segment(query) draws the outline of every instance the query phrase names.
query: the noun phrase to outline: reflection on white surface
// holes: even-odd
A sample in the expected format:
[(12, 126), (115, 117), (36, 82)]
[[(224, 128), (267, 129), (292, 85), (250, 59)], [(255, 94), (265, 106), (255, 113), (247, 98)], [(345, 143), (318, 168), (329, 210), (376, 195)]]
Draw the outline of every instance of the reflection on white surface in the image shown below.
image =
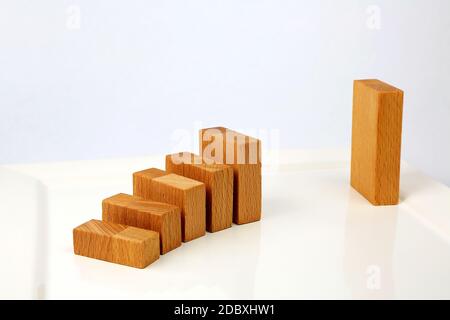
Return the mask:
[[(226, 299), (379, 298), (450, 298), (450, 232), (450, 190), (406, 166), (402, 170), (402, 201), (398, 207), (373, 207), (349, 186), (348, 179), (349, 174), (347, 154), (332, 151), (302, 152), (281, 154), (281, 164), (278, 171), (265, 171), (263, 178), (263, 218), (261, 222), (231, 228), (190, 242), (163, 256), (148, 268), (140, 270), (73, 255), (72, 229), (87, 220), (101, 217), (101, 199), (120, 192), (132, 192), (131, 173), (152, 166), (161, 166), (163, 157), (79, 162), (13, 167), (17, 171), (36, 177), (32, 179), (2, 170), (0, 184), (5, 201), (0, 204), (2, 217), (9, 229), (8, 239), (18, 239), (14, 247), (4, 240), (0, 245), (2, 250), (12, 256), (2, 267), (3, 285), (0, 291), (1, 297), (88, 298), (187, 299)], [(45, 282), (45, 292), (35, 293), (40, 282)], [(24, 232), (24, 226), (35, 233)], [(38, 234), (48, 234), (47, 240)], [(36, 219), (47, 214), (47, 219)]]
[(442, 189), (442, 185), (439, 183), (430, 179), (416, 171), (412, 170), (409, 170), (402, 175), (402, 187), (401, 191), (402, 205), (407, 206), (410, 212), (425, 226), (432, 229), (433, 233), (437, 234), (450, 244), (450, 214), (448, 210), (450, 207), (450, 196), (438, 196), (437, 191)]
[(345, 231), (345, 275), (352, 292), (352, 297), (358, 299), (390, 299), (395, 298), (395, 286), (393, 274), (393, 254), (395, 243), (399, 206), (394, 206), (382, 207), (368, 206), (366, 200), (354, 190), (350, 190), (348, 204), (349, 204)]
[(244, 228), (246, 232), (240, 232), (236, 228), (214, 234), (209, 234), (191, 243), (185, 244), (180, 248), (161, 257), (161, 259), (145, 270), (138, 270), (75, 256), (71, 257), (75, 266), (74, 271), (79, 275), (76, 279), (81, 281), (83, 285), (104, 289), (107, 292), (115, 292), (124, 297), (169, 298), (174, 297), (181, 298), (186, 294), (195, 296), (209, 292), (216, 297), (250, 297), (254, 295), (255, 270), (258, 262), (260, 238), (260, 227), (257, 223)]

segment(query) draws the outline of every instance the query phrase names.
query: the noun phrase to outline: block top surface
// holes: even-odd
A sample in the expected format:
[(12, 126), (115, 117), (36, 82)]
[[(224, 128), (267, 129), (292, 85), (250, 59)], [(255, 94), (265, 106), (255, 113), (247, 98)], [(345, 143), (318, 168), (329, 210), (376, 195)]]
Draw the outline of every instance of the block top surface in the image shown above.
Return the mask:
[(148, 169), (136, 172), (132, 175), (136, 176), (140, 176), (152, 179), (153, 178), (161, 177), (162, 176), (168, 174), (164, 171), (156, 168), (151, 168), (149, 169)]
[(231, 131), (231, 130), (224, 127), (223, 127), (217, 126), (219, 127), (213, 127), (201, 129), (201, 133), (202, 132), (209, 130), (216, 130), (222, 132), (220, 133), (224, 133), (228, 130), (229, 131)]
[[(240, 137), (244, 138), (245, 137), (245, 143), (249, 142), (247, 140), (246, 142), (247, 138), (249, 140), (259, 141), (259, 140), (248, 135), (243, 134), (233, 130), (223, 127), (213, 127), (209, 128), (201, 129), (202, 134), (204, 134), (205, 131), (210, 130), (216, 130), (222, 133), (223, 134), (229, 133), (236, 137)], [(238, 138), (236, 142), (239, 143), (243, 140)]]
[(126, 229), (128, 227), (123, 225), (113, 223), (105, 222), (93, 219), (75, 228), (78, 231), (83, 231), (91, 233), (94, 233), (102, 235), (107, 235), (112, 236)]
[(188, 178), (175, 174), (167, 174), (169, 175), (162, 176), (154, 179), (153, 181), (158, 182), (183, 190), (187, 190), (198, 187), (203, 186), (204, 184), (198, 181)]
[(181, 152), (177, 153), (171, 154), (165, 156), (171, 158), (172, 161), (176, 162), (180, 162), (179, 164), (183, 163), (184, 164), (203, 164), (204, 162), (200, 156), (190, 152)]
[(214, 173), (226, 170), (231, 170), (231, 167), (227, 165), (223, 164), (205, 164), (201, 165), (195, 165), (198, 167), (208, 172)]
[(155, 239), (159, 240), (159, 233), (154, 231), (148, 230), (132, 227), (127, 227), (127, 228), (120, 232), (113, 236), (115, 237), (113, 238), (136, 242), (141, 242), (147, 240), (155, 240)]
[[(206, 171), (212, 173), (226, 170), (231, 167), (230, 166), (223, 164), (215, 164), (205, 163), (205, 161), (199, 156), (195, 154), (188, 152), (182, 152), (174, 154), (168, 155), (166, 156), (168, 157), (172, 157), (172, 161), (178, 160), (179, 161), (186, 165), (190, 165)], [(173, 157), (178, 157), (174, 160)]]
[(104, 200), (107, 203), (111, 203), (111, 204), (130, 208), (140, 210), (138, 211), (145, 212), (155, 214), (164, 214), (179, 209), (176, 206), (169, 204), (155, 201), (145, 200), (137, 196), (130, 195), (122, 193), (118, 194)]
[(367, 79), (365, 80), (356, 80), (355, 83), (360, 83), (378, 92), (401, 92), (403, 91), (393, 86), (379, 80), (375, 79)]

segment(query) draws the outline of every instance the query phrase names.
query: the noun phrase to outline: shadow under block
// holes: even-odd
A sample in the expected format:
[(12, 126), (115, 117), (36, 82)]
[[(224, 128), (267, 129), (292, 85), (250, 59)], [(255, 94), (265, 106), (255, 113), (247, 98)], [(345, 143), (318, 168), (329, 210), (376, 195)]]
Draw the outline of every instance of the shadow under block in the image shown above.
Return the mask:
[(187, 242), (205, 235), (206, 231), (206, 219), (205, 186), (203, 183), (175, 174), (169, 174), (161, 170), (155, 169), (151, 169), (133, 173), (133, 185), (134, 195), (149, 200), (167, 203), (177, 206), (181, 209), (181, 221), (182, 241)]
[(210, 158), (213, 163), (230, 165), (233, 169), (234, 182), (233, 203), (233, 222), (237, 224), (245, 224), (261, 220), (262, 185), (261, 180), (261, 144), (260, 140), (233, 131), (222, 127), (214, 127), (216, 128), (201, 129), (199, 133), (200, 149), (200, 154), (205, 160)]
[(138, 268), (145, 268), (153, 262), (159, 259), (160, 254), (159, 241), (159, 234), (153, 231), (112, 223), (95, 220), (91, 220), (73, 229), (74, 250), (75, 254), (106, 261)]
[(111, 222), (140, 228), (158, 232), (160, 236), (160, 253), (164, 254), (180, 246), (181, 244), (181, 220), (180, 209), (176, 206), (164, 203), (151, 201), (147, 201), (139, 197), (121, 193), (103, 200), (102, 205), (102, 221)]
[(374, 205), (396, 205), (399, 201), (400, 166), (403, 104), (403, 91), (377, 80), (359, 80), (354, 82), (352, 134), (351, 181), (351, 185), (369, 201)]
[(206, 192), (206, 230), (209, 232), (216, 232), (231, 227), (233, 219), (233, 171), (232, 166), (215, 164), (205, 164), (200, 157), (191, 153), (185, 152), (166, 156), (166, 171), (199, 181), (205, 184)]

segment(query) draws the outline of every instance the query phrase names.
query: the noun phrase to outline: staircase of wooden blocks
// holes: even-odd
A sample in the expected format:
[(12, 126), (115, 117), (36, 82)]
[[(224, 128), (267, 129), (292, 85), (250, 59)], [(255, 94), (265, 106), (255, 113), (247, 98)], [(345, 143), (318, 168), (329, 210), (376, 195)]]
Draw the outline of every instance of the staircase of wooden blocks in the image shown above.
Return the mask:
[[(200, 130), (200, 137), (207, 141), (200, 141), (200, 156), (185, 152), (166, 156), (166, 170), (152, 168), (133, 173), (133, 195), (120, 193), (103, 200), (102, 205), (102, 221), (92, 220), (74, 229), (73, 233), (75, 254), (139, 268), (144, 268), (165, 254), (181, 246), (182, 242), (189, 242), (205, 235), (206, 231), (212, 233), (232, 227), (232, 223), (241, 224), (258, 221), (261, 217), (261, 180), (260, 141), (224, 128), (213, 128)], [(220, 157), (224, 150), (224, 157)]]
[[(199, 130), (199, 155), (186, 152), (167, 155), (165, 161), (165, 170), (152, 168), (133, 173), (133, 195), (118, 194), (102, 201), (102, 221), (92, 220), (74, 229), (74, 250), (76, 254), (135, 267), (144, 268), (162, 255), (179, 247), (182, 242), (188, 242), (203, 236), (207, 232), (217, 232), (231, 227), (233, 222), (238, 225), (261, 220), (261, 144), (259, 140), (222, 127)], [(350, 185), (374, 205), (396, 205), (399, 199), (400, 160), (403, 104), (403, 91), (377, 80), (360, 80), (354, 82), (351, 172)]]

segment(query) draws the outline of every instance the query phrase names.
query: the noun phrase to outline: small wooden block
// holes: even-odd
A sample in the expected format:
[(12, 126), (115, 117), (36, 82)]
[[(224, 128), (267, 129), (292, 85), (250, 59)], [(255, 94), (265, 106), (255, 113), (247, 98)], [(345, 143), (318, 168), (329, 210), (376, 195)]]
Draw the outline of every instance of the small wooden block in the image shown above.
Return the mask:
[(199, 134), (200, 148), (200, 154), (207, 163), (225, 164), (229, 165), (233, 168), (234, 178), (233, 211), (233, 221), (237, 224), (244, 224), (261, 220), (262, 183), (261, 185), (261, 144), (260, 140), (233, 131), (222, 127), (214, 127), (216, 128), (201, 129)]
[(164, 254), (180, 246), (181, 244), (181, 219), (180, 208), (176, 206), (164, 203), (151, 201), (147, 201), (139, 197), (121, 193), (106, 199), (102, 203), (102, 221), (111, 222), (140, 228), (158, 232), (160, 236), (160, 244), (161, 254)]
[(195, 239), (204, 235), (206, 231), (206, 220), (205, 185), (198, 181), (174, 174), (168, 174), (160, 169), (155, 176), (155, 169), (151, 169), (133, 173), (134, 188), (134, 195), (145, 199), (167, 203), (180, 207), (181, 211), (181, 219), (182, 241), (187, 242)]
[(216, 164), (205, 164), (200, 156), (185, 152), (166, 156), (166, 172), (175, 173), (204, 183), (206, 190), (206, 230), (209, 232), (216, 232), (231, 227), (233, 218), (233, 171), (232, 166)]
[(403, 91), (378, 80), (356, 80), (354, 84), (353, 109), (352, 142), (351, 177), (351, 185), (374, 205), (398, 205), (399, 197), (400, 166), (403, 104)]
[(138, 268), (145, 268), (153, 262), (159, 259), (160, 254), (159, 241), (159, 234), (156, 232), (123, 225), (95, 220), (92, 220), (77, 227), (73, 231), (74, 250), (75, 254), (106, 261)]

